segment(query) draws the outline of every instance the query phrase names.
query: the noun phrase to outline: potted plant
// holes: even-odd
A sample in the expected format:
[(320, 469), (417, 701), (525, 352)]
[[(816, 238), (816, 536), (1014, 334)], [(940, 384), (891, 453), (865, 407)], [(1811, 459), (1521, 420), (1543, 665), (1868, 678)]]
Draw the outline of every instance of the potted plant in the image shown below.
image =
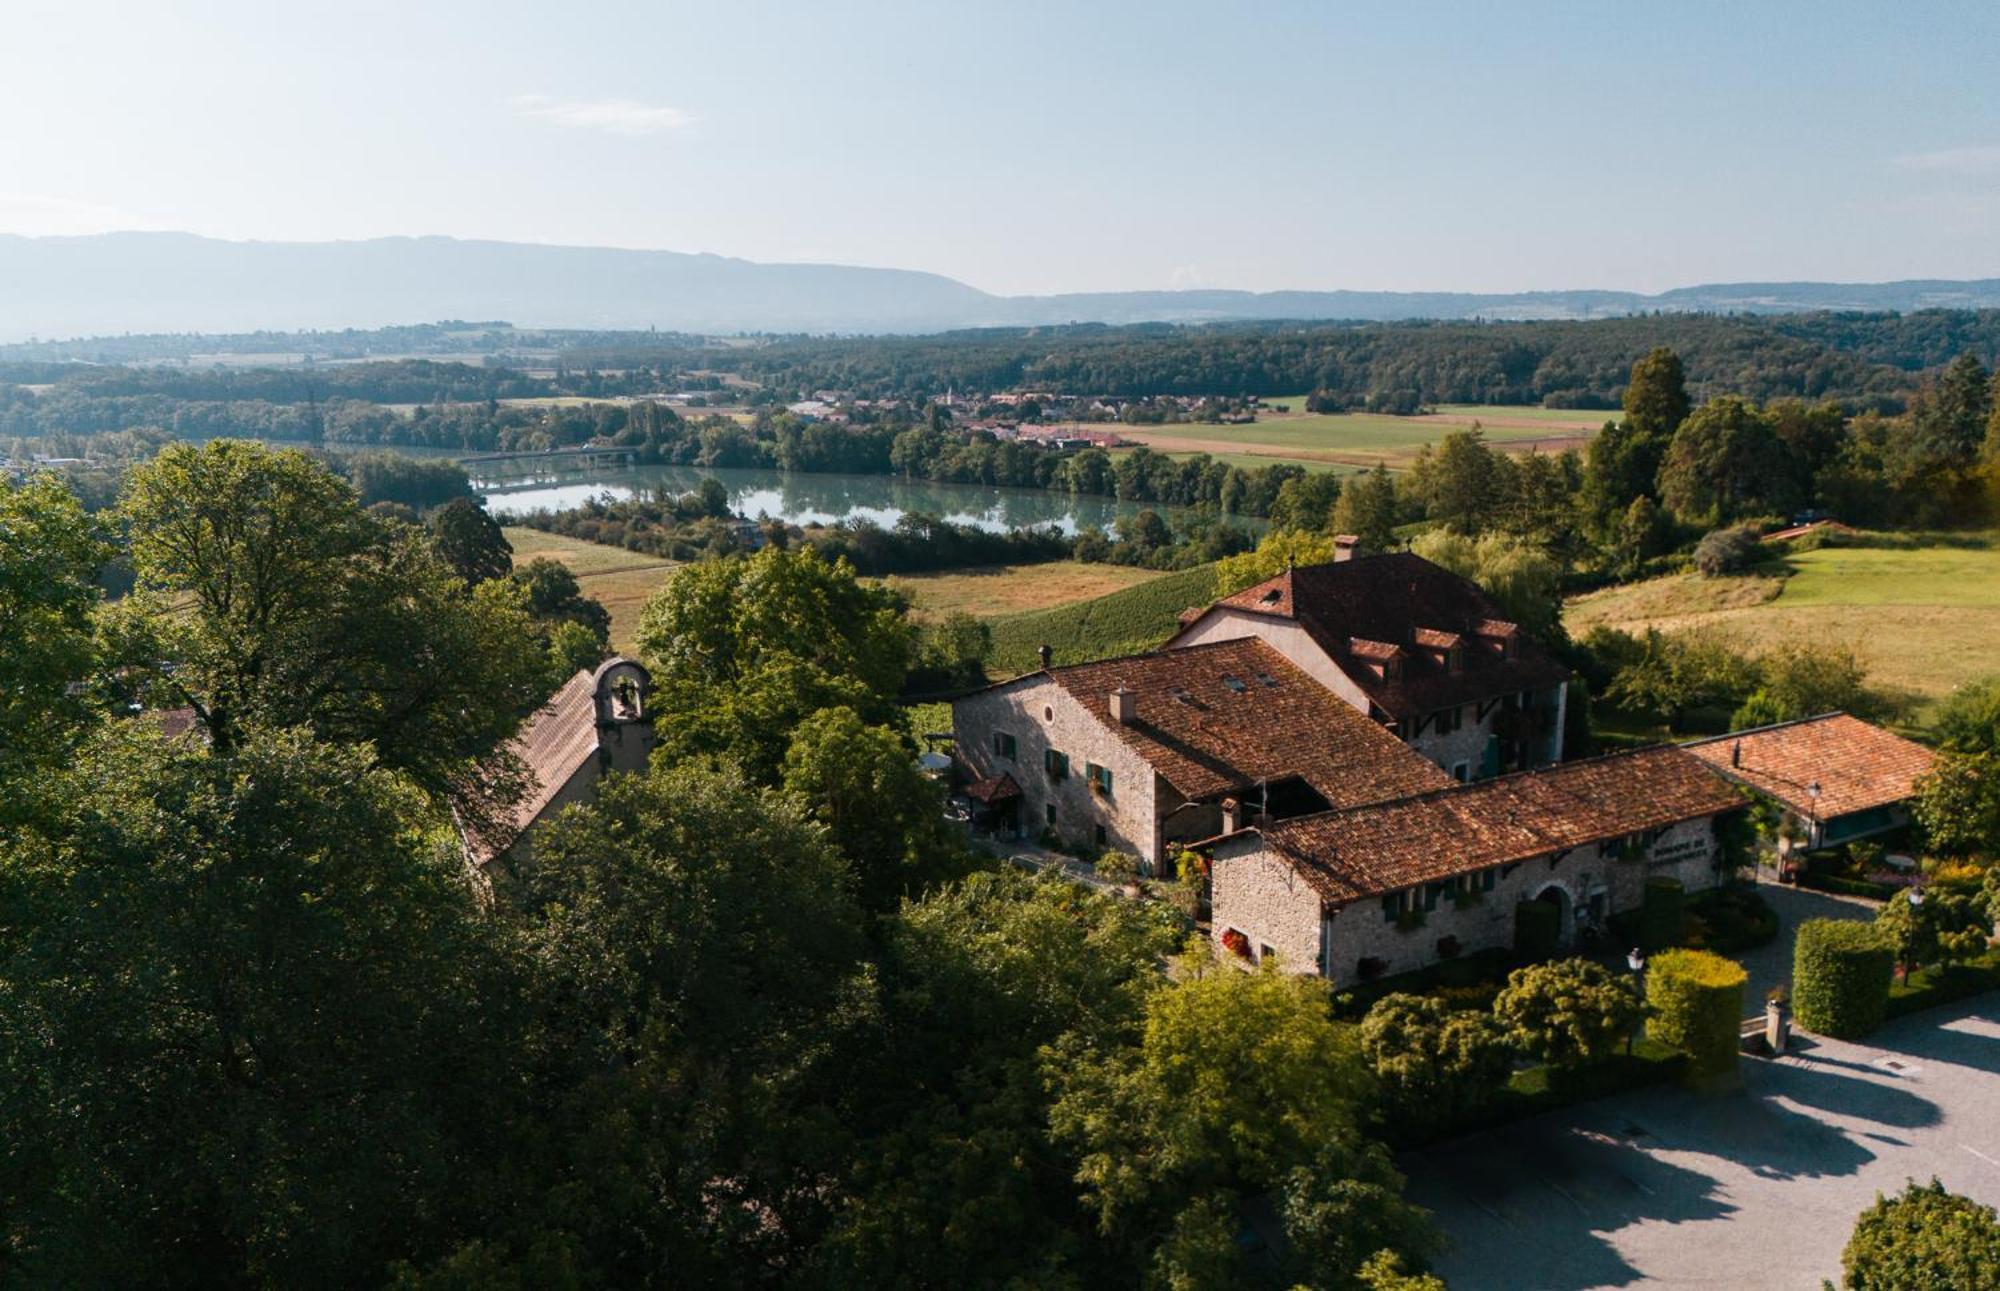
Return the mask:
[(1105, 882), (1122, 888), (1128, 896), (1139, 896), (1138, 875), (1138, 858), (1129, 853), (1113, 849), (1104, 852), (1095, 863), (1095, 871), (1098, 877)]

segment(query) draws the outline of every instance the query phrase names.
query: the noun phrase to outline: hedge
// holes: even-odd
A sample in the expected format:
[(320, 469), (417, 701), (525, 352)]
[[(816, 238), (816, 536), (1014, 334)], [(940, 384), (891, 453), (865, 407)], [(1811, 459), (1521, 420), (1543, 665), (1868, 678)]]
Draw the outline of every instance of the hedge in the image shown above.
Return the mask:
[(1486, 1107), (1452, 1123), (1435, 1127), (1392, 1126), (1384, 1132), (1399, 1148), (1412, 1148), (1462, 1134), (1481, 1131), (1560, 1108), (1640, 1088), (1673, 1082), (1682, 1076), (1688, 1057), (1677, 1049), (1645, 1037), (1637, 1040), (1631, 1053), (1618, 1053), (1600, 1062), (1556, 1072), (1543, 1064), (1515, 1071)]
[(1488, 1008), (1515, 962), (1505, 949), (1489, 948), (1449, 960), (1439, 961), (1413, 971), (1382, 977), (1345, 988), (1334, 997), (1333, 1010), (1338, 1018), (1360, 1019), (1378, 1000), (1395, 993), (1439, 996), (1454, 1008)]
[(1677, 944), (1680, 939), (1684, 914), (1684, 887), (1679, 881), (1668, 877), (1656, 877), (1645, 880), (1640, 922), (1640, 946), (1649, 953)]
[(1648, 1037), (1684, 1050), (1689, 1056), (1688, 1074), (1700, 1082), (1726, 1076), (1735, 1071), (1743, 1009), (1743, 989), (1748, 974), (1739, 964), (1709, 952), (1690, 949), (1669, 949), (1652, 956), (1647, 968), (1646, 996), (1652, 1015), (1647, 1024)]
[(1520, 902), (1516, 908), (1515, 933), (1515, 950), (1517, 957), (1526, 962), (1536, 962), (1553, 957), (1557, 950), (1560, 937), (1560, 911), (1554, 904), (1537, 900)]
[(1905, 981), (1891, 983), (1887, 1015), (1894, 1018), (1992, 990), (2000, 990), (2000, 951), (1990, 951), (1971, 960), (1942, 966), (1935, 965), (1911, 972)]
[(1862, 880), (1851, 879), (1840, 876), (1801, 870), (1796, 877), (1797, 886), (1806, 888), (1878, 900), (1887, 900), (1902, 890), (1893, 886)]
[(1881, 1024), (1886, 1016), (1895, 951), (1884, 935), (1875, 926), (1847, 920), (1815, 919), (1801, 924), (1796, 936), (1793, 971), (1793, 1004), (1797, 1026), (1807, 1031), (1842, 1039), (1861, 1038)]

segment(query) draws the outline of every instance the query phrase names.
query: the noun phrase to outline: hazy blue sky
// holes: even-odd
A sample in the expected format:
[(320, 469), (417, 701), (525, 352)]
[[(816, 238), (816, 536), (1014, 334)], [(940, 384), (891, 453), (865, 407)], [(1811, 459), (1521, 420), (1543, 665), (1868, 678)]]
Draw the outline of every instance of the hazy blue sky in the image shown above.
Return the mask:
[(420, 233), (669, 249), (929, 269), (1003, 293), (1202, 286), (1488, 290), (1595, 286), (1649, 289), (1713, 280), (2000, 276), (2000, 3), (1861, 4), (1181, 3), (532, 3), (60, 3), (8, 0), (0, 25), (0, 232), (67, 233), (166, 227), (235, 238), (313, 239)]

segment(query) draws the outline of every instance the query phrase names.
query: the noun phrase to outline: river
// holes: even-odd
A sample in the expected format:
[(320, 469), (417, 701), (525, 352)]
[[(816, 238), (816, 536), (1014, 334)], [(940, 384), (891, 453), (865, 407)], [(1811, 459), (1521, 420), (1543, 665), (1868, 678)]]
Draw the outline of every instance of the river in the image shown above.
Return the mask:
[[(694, 490), (703, 478), (716, 478), (728, 489), (731, 510), (754, 519), (765, 515), (795, 524), (829, 524), (848, 519), (866, 519), (889, 528), (906, 512), (917, 511), (996, 532), (1054, 524), (1069, 536), (1088, 526), (1114, 530), (1119, 518), (1134, 514), (1148, 505), (1093, 496), (1073, 497), (1065, 492), (909, 481), (893, 476), (784, 472), (771, 469), (647, 465), (570, 471), (544, 470), (531, 475), (507, 474), (481, 479), (473, 462), (474, 484), (497, 519), (512, 519), (540, 509), (563, 510), (605, 494), (620, 500), (661, 490), (676, 494)], [(1254, 533), (1268, 526), (1264, 520), (1238, 516), (1233, 523)], [(1188, 513), (1175, 508), (1155, 507), (1172, 525)]]

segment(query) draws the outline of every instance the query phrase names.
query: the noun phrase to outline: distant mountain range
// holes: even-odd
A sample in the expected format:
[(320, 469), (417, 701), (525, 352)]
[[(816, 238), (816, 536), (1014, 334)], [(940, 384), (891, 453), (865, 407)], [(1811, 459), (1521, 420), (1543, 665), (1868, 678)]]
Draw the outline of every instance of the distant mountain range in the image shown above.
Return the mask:
[(317, 243), (231, 242), (178, 233), (132, 232), (58, 239), (0, 235), (0, 341), (143, 332), (214, 332), (371, 327), (438, 318), (506, 319), (522, 326), (696, 332), (929, 332), (981, 326), (1266, 320), (1587, 319), (1654, 311), (1783, 313), (1801, 311), (2000, 307), (2000, 280), (1916, 280), (1876, 284), (1746, 283), (1693, 286), (1656, 294), (1595, 290), (1481, 293), (1154, 291), (1000, 297), (944, 276), (916, 271), (813, 264), (768, 264), (712, 255), (417, 237)]

